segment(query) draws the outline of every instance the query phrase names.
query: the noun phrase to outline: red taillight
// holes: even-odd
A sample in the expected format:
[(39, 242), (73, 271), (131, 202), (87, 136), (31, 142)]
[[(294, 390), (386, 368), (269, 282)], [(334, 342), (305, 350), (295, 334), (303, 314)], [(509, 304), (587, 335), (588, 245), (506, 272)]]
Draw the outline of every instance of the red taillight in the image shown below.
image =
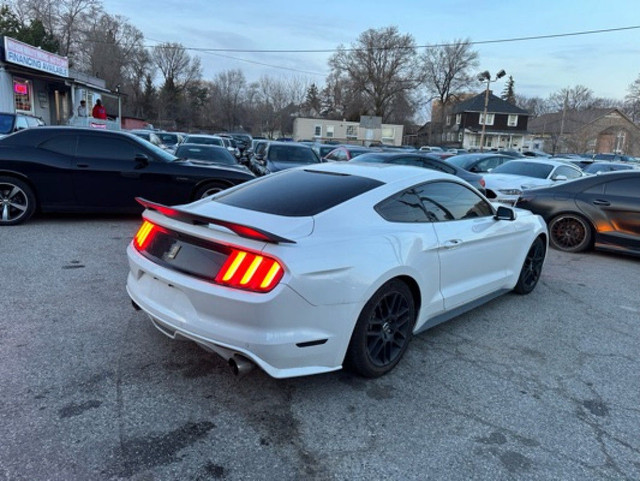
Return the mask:
[(256, 292), (267, 292), (273, 289), (281, 279), (284, 273), (282, 266), (274, 259), (257, 254), (241, 250), (233, 249), (226, 262), (216, 276), (215, 282), (231, 287), (249, 290)]
[(483, 188), (486, 187), (486, 183), (484, 179), (485, 178), (481, 178), (479, 181), (479, 183)]
[(139, 250), (144, 250), (152, 239), (155, 231), (156, 230), (156, 226), (150, 222), (145, 220), (139, 229), (134, 238), (134, 246)]

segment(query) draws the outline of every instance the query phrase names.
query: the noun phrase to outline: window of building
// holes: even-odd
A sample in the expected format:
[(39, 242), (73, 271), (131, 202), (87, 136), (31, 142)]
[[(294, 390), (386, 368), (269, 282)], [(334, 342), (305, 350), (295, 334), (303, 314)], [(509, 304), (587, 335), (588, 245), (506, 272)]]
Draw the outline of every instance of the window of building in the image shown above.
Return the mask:
[(514, 115), (510, 114), (512, 115), (508, 115), (507, 125), (513, 127), (517, 126), (518, 120), (518, 115)]
[(461, 114), (456, 114), (455, 121), (456, 125), (460, 125), (461, 123)]
[(491, 136), (487, 136), (486, 138), (485, 136), (485, 147), (489, 147), (488, 148), (492, 147), (492, 140), (493, 140)]
[(480, 117), (479, 124), (482, 125), (494, 125), (494, 120), (495, 114), (491, 113), (487, 113), (486, 118), (486, 123), (485, 121), (485, 117), (484, 113), (480, 113)]
[(358, 127), (354, 125), (348, 125), (346, 131), (346, 135), (347, 139), (357, 139), (358, 135)]
[(395, 139), (395, 128), (382, 128), (381, 136), (381, 140), (384, 142), (393, 142)]
[(33, 87), (31, 81), (14, 77), (13, 80), (13, 89), (14, 103), (16, 111), (32, 113), (33, 111)]
[(326, 137), (329, 138), (333, 138), (334, 136), (334, 127), (333, 125), (330, 125), (326, 126)]
[(322, 125), (315, 125), (314, 130), (314, 137), (322, 137)]
[(451, 123), (451, 115), (447, 115), (445, 121), (446, 125), (450, 125)]

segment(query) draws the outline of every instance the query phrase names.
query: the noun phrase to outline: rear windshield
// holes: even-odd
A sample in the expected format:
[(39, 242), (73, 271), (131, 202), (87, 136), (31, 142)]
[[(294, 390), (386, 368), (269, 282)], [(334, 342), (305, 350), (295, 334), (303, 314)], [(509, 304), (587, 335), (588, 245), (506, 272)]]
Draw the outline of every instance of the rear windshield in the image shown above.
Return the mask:
[(298, 170), (294, 169), (266, 176), (257, 181), (219, 196), (215, 200), (225, 204), (245, 209), (277, 215), (293, 217), (312, 216), (324, 211), (383, 184), (382, 182), (364, 177), (315, 171), (311, 169)]
[(306, 146), (286, 145), (271, 145), (268, 152), (268, 159), (275, 162), (290, 162), (304, 164), (302, 163), (314, 164), (320, 162), (311, 148)]
[(555, 166), (542, 163), (534, 162), (509, 161), (492, 170), (491, 173), (509, 174), (533, 177), (543, 179), (547, 178)]

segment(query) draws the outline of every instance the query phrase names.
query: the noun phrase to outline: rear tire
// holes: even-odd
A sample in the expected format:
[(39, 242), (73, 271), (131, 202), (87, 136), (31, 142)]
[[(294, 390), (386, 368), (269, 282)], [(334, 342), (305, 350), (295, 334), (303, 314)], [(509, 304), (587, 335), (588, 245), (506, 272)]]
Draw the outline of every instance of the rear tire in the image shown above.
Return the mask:
[(202, 186), (196, 190), (194, 196), (194, 200), (198, 200), (215, 194), (224, 190), (229, 187), (227, 185), (217, 182), (212, 182), (206, 184)]
[(561, 251), (575, 253), (585, 251), (591, 246), (592, 234), (592, 228), (588, 221), (581, 216), (576, 214), (561, 214), (552, 219), (549, 223), (550, 244), (555, 248)]
[(26, 221), (32, 216), (35, 210), (36, 202), (34, 193), (30, 186), (23, 181), (16, 178), (0, 176), (0, 226), (7, 225), (16, 225)]
[(534, 240), (531, 246), (524, 261), (517, 284), (514, 288), (514, 292), (524, 295), (528, 294), (533, 291), (539, 281), (546, 253), (546, 246), (544, 241), (540, 236)]
[(398, 363), (404, 354), (411, 339), (416, 317), (415, 304), (411, 291), (405, 283), (399, 280), (392, 280), (382, 286), (365, 305), (359, 317), (353, 332), (345, 360), (345, 366), (362, 376), (372, 378), (381, 376), (392, 370)]

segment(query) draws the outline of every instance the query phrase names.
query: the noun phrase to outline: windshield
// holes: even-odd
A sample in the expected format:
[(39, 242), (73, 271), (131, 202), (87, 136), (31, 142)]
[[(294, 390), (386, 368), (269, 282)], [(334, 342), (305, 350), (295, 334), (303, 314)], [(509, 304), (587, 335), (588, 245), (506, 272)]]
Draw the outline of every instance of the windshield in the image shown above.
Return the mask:
[(178, 135), (177, 134), (167, 133), (156, 133), (157, 137), (166, 145), (174, 145), (178, 143), (179, 139)]
[(7, 134), (11, 132), (13, 128), (14, 120), (14, 116), (11, 114), (0, 114), (0, 134)]
[(228, 165), (237, 165), (237, 163), (232, 155), (225, 148), (217, 148), (217, 146), (197, 145), (181, 145), (176, 151), (176, 156), (183, 159), (193, 159), (213, 162)]
[(143, 144), (145, 148), (151, 150), (155, 156), (159, 157), (161, 161), (168, 162), (172, 162), (179, 159), (176, 156), (159, 147), (148, 141), (146, 141), (135, 135), (130, 136), (137, 142)]
[(492, 170), (490, 174), (497, 174), (495, 173), (527, 176), (542, 179), (546, 179), (555, 166), (535, 161), (533, 162), (509, 161)]
[(268, 159), (277, 162), (283, 162), (304, 163), (309, 164), (318, 163), (319, 161), (315, 153), (311, 148), (303, 146), (287, 145), (271, 145), (268, 152)]
[(210, 145), (217, 145), (222, 146), (223, 142), (221, 138), (217, 137), (197, 136), (190, 135), (185, 138), (184, 143), (190, 143)]

